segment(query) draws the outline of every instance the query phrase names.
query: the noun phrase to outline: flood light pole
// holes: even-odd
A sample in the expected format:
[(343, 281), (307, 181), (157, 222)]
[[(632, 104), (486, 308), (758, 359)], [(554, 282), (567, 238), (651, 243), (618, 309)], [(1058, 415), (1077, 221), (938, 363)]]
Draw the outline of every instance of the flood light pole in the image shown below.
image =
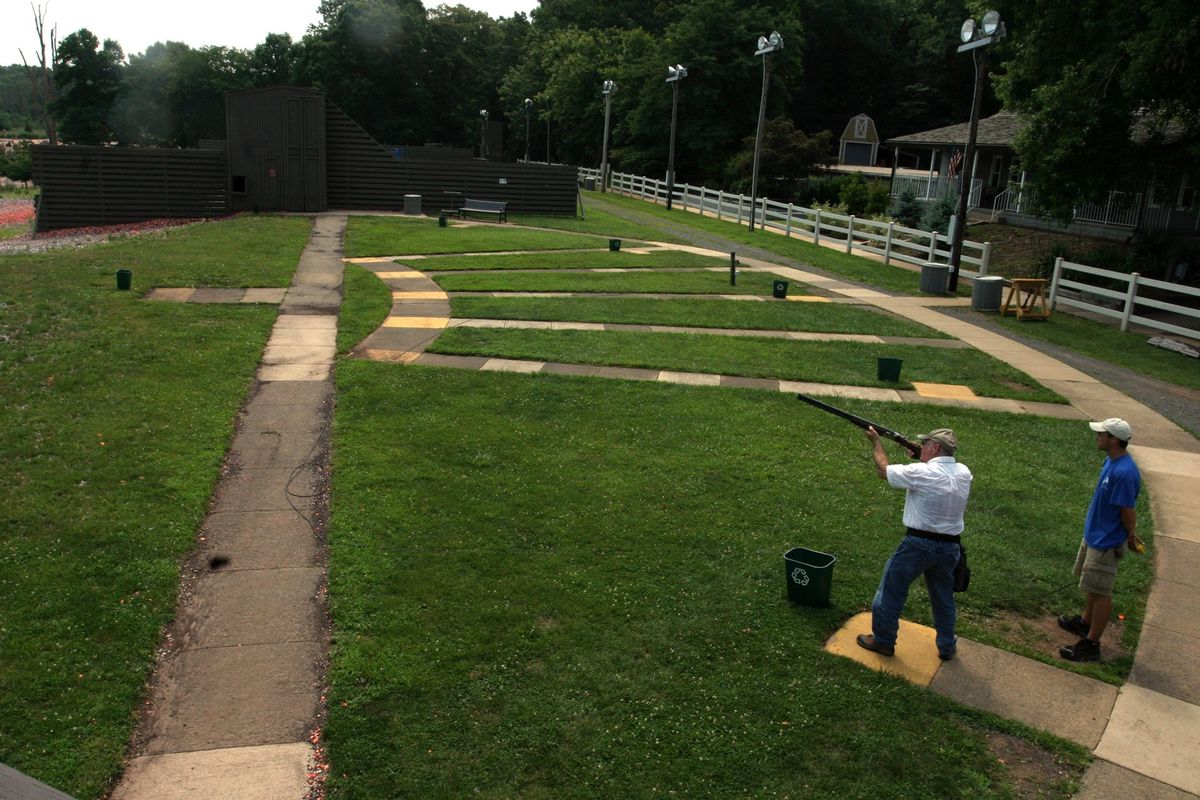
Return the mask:
[(602, 151), (600, 191), (605, 193), (608, 180), (608, 163), (607, 154), (612, 94), (617, 88), (615, 82), (611, 80), (605, 80), (602, 85), (602, 93), (604, 98), (605, 112)]
[(525, 162), (528, 163), (530, 159), (530, 115), (533, 103), (533, 102), (529, 97), (524, 100), (525, 115), (526, 119), (526, 137), (525, 158)]
[(974, 51), (975, 68), (975, 82), (967, 146), (964, 156), (954, 230), (949, 261), (950, 269), (946, 291), (954, 293), (957, 289), (969, 197), (972, 190), (977, 134), (987, 57), (986, 47), (1005, 38), (1006, 30), (998, 12), (991, 10), (984, 15), (981, 25), (977, 25), (974, 19), (968, 19), (962, 24), (960, 32), (961, 45), (957, 48), (958, 52)]
[(777, 31), (773, 31), (769, 36), (760, 36), (757, 43), (756, 55), (763, 56), (763, 77), (752, 171), (751, 204), (750, 211), (749, 230), (754, 231), (754, 210), (757, 194), (759, 169), (765, 114), (770, 72), (771, 54), (783, 48), (783, 38)]
[(665, 81), (671, 85), (673, 95), (670, 133), (669, 156), (667, 175), (667, 197), (666, 206), (667, 210), (672, 210), (675, 168), (675, 140), (679, 91), (679, 82), (688, 75), (686, 68), (680, 64), (667, 67), (668, 75)]

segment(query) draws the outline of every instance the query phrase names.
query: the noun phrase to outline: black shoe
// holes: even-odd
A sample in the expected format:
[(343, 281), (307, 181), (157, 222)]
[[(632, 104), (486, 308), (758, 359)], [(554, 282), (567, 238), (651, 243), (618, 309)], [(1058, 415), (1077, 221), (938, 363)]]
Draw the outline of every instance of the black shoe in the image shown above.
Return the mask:
[(1090, 623), (1085, 620), (1079, 615), (1071, 616), (1063, 615), (1058, 617), (1058, 623), (1059, 627), (1067, 631), (1082, 637), (1086, 637), (1090, 631)]
[(948, 661), (954, 659), (956, 655), (956, 650), (952, 650), (944, 652), (939, 651), (938, 656), (940, 660), (944, 661)]
[(872, 634), (861, 634), (856, 637), (857, 644), (864, 649), (886, 656), (890, 656), (894, 655), (895, 649), (894, 645), (878, 643)]
[(1100, 643), (1092, 641), (1086, 638), (1081, 638), (1075, 645), (1060, 647), (1060, 654), (1063, 658), (1070, 661), (1079, 662), (1096, 661), (1100, 660)]

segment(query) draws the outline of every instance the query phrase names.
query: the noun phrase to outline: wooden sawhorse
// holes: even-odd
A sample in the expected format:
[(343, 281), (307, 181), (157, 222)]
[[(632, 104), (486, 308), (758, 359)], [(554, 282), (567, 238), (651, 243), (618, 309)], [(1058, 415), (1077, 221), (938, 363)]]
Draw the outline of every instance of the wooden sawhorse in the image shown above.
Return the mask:
[[(1015, 313), (1018, 319), (1030, 318), (1035, 319), (1045, 319), (1050, 317), (1050, 311), (1045, 300), (1045, 288), (1046, 280), (1041, 278), (1013, 278), (1006, 298), (1001, 310), (1001, 315)], [(1016, 301), (1015, 308), (1011, 308), (1015, 297)]]

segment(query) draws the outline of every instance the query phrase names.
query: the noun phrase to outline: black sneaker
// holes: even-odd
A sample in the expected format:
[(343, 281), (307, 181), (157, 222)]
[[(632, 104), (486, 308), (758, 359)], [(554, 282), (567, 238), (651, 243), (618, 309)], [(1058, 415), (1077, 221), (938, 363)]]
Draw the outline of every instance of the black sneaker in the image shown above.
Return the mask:
[(1065, 646), (1060, 648), (1060, 654), (1064, 659), (1075, 662), (1098, 661), (1100, 658), (1100, 643), (1091, 641), (1085, 637), (1080, 639), (1075, 645)]
[(1057, 620), (1059, 627), (1067, 631), (1085, 638), (1090, 631), (1090, 624), (1079, 615), (1072, 616), (1060, 615)]

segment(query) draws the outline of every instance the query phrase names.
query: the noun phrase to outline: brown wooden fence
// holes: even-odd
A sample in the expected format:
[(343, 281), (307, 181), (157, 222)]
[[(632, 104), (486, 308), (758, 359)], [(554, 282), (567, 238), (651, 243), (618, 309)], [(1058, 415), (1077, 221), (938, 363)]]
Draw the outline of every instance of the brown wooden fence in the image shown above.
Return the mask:
[(423, 158), (417, 157), (397, 158), (391, 150), (382, 146), (337, 106), (326, 99), (327, 190), (329, 207), (339, 209), (397, 210), (404, 208), (404, 194), (420, 194), (424, 213), (435, 213), (442, 208), (452, 208), (466, 198), (507, 201), (511, 213), (573, 214), (576, 208), (577, 170), (572, 166), (497, 162), (474, 159)]
[(34, 145), (32, 151), (34, 180), (41, 189), (36, 226), (37, 231), (135, 222), (164, 217), (189, 218), (218, 216), (228, 212), (226, 155), (224, 150), (190, 150), (148, 148)]

